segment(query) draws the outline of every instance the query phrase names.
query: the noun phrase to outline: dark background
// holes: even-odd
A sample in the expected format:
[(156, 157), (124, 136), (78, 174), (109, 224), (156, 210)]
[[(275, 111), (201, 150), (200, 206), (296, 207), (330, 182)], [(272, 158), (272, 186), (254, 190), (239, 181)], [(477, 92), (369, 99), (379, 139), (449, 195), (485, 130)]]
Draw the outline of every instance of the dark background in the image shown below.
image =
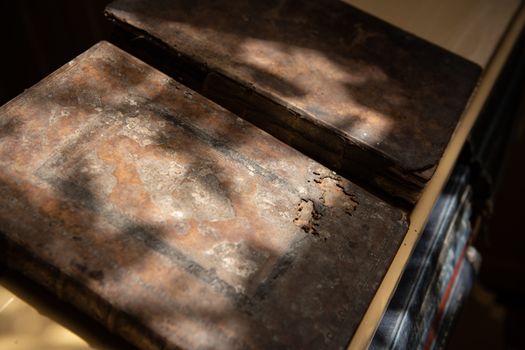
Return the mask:
[(36, 1), (32, 0), (18, 0), (14, 1), (0, 1), (0, 33), (1, 37), (0, 42), (0, 104), (3, 104), (40, 80), (78, 55), (100, 40), (109, 39), (111, 35), (111, 24), (106, 21), (103, 15), (103, 11), (109, 0), (74, 0), (70, 1), (62, 0)]
[[(521, 104), (511, 133), (508, 137), (507, 150), (498, 184), (495, 188), (493, 199), (487, 207), (493, 209), (490, 218), (482, 222), (480, 233), (476, 245), (482, 254), (483, 262), (478, 281), (454, 329), (449, 347), (453, 349), (475, 348), (480, 349), (525, 349), (525, 222), (525, 130), (523, 121), (525, 117), (525, 94), (521, 92)], [(27, 1), (2, 1), (0, 5), (0, 32), (2, 36), (0, 43), (0, 104), (3, 104), (40, 80), (100, 40), (112, 40), (112, 26), (103, 18), (103, 9), (109, 0), (75, 0)], [(83, 334), (82, 328), (97, 327), (89, 323), (83, 324), (74, 320), (80, 316), (69, 310), (73, 326), (65, 325)], [(103, 330), (96, 328), (87, 337), (107, 337)], [(30, 287), (37, 294), (46, 293)], [(21, 282), (20, 291), (25, 288)], [(53, 298), (47, 294), (44, 299)], [(50, 301), (59, 305), (60, 301)]]

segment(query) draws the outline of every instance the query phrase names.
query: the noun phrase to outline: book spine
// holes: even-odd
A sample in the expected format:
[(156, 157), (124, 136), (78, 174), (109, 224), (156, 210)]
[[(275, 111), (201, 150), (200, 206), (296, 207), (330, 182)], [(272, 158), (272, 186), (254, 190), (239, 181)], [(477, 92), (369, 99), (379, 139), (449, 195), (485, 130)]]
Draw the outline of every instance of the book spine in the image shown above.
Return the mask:
[(442, 262), (431, 285), (429, 286), (418, 316), (414, 322), (409, 343), (410, 348), (420, 348), (427, 337), (433, 321), (436, 314), (437, 308), (445, 292), (450, 279), (454, 273), (454, 268), (466, 245), (471, 232), (470, 225), (470, 219), (471, 211), (468, 203), (463, 210), (459, 220), (451, 227), (450, 237), (443, 246), (442, 253)]
[(370, 348), (375, 349), (391, 348), (402, 337), (407, 334), (411, 318), (417, 314), (422, 303), (427, 289), (436, 271), (442, 246), (452, 223), (456, 221), (459, 214), (458, 208), (468, 197), (470, 190), (467, 186), (469, 172), (467, 167), (458, 166), (455, 171), (433, 209), (427, 225), (405, 270), (396, 292), (381, 322)]
[(10, 240), (0, 230), (1, 255), (0, 262), (4, 268), (21, 274), (35, 282), (59, 297), (59, 299), (71, 305), (100, 323), (111, 332), (121, 337), (138, 348), (148, 350), (162, 350), (175, 349), (157, 335), (153, 333), (143, 324), (130, 315), (113, 307), (88, 288), (81, 282), (69, 276), (29, 251), (19, 244)]
[(460, 263), (458, 275), (453, 283), (450, 294), (446, 300), (444, 300), (444, 307), (442, 317), (438, 320), (436, 335), (428, 349), (444, 349), (451, 329), (457, 314), (463, 306), (467, 299), (474, 282), (477, 271), (476, 265), (479, 264), (481, 259), (478, 252), (472, 247), (468, 247), (463, 259)]

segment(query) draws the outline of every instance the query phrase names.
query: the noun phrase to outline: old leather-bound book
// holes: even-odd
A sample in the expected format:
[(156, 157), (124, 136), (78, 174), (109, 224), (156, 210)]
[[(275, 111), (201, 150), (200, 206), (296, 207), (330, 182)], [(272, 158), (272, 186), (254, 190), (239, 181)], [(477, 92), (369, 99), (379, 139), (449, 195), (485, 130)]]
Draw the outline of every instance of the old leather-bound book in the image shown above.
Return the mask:
[(231, 349), (307, 348), (328, 349), (344, 347), (351, 338), (408, 228), (406, 214), (285, 144), (192, 91), (109, 43), (101, 42), (0, 109), (0, 258), (10, 267), (34, 279), (142, 349), (204, 348)]
[(172, 62), (185, 63), (185, 71), (176, 73), (187, 78), (190, 66), (198, 91), (330, 167), (374, 186), (392, 195), (413, 202), (417, 200), (422, 188), (432, 175), (477, 82), (481, 70), (477, 65), (364, 13), (339, 0), (243, 0), (239, 1), (169, 0), (117, 0), (106, 8), (107, 15), (135, 35), (131, 46), (136, 46), (144, 39), (165, 50), (156, 56), (171, 56)]

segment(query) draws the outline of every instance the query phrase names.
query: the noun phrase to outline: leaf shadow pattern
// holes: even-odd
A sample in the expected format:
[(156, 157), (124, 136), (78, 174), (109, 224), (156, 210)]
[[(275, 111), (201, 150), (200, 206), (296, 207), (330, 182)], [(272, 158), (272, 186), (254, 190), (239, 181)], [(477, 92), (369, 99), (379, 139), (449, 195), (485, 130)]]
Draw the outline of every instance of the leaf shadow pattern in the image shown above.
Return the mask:
[[(5, 113), (12, 113), (23, 100), (24, 111), (19, 120), (33, 123), (22, 132), (35, 142), (21, 145), (11, 138), (0, 141), (0, 148), (14, 150), (13, 156), (0, 158), (4, 170), (0, 175), (1, 198), (10, 198), (0, 202), (0, 228), (7, 241), (7, 265), (25, 273), (139, 347), (149, 349), (163, 349), (170, 346), (241, 348), (274, 347), (293, 345), (323, 347), (347, 343), (387, 267), (406, 228), (404, 213), (365, 193), (304, 156), (107, 43), (101, 44), (12, 103)], [(316, 221), (326, 240), (320, 240), (294, 224), (296, 206), (306, 197), (323, 216)], [(315, 180), (333, 189), (335, 201), (328, 207), (325, 191)], [(349, 216), (343, 202), (357, 199), (360, 207)], [(355, 261), (364, 261), (372, 253), (371, 263), (357, 266)], [(305, 327), (287, 328), (288, 323), (301, 322)], [(359, 224), (368, 219), (366, 227)]]
[[(480, 70), (477, 66), (375, 18), (339, 0), (307, 1), (290, 0), (252, 1), (241, 1), (234, 4), (228, 1), (157, 1), (153, 7), (146, 1), (121, 0), (113, 2), (107, 10), (110, 18), (114, 18), (128, 30), (162, 47), (157, 56), (172, 54), (164, 66), (181, 64), (181, 70), (191, 70), (187, 63), (194, 62), (198, 82), (191, 82), (192, 87), (237, 113), (239, 106), (249, 116), (258, 105), (243, 106), (250, 93), (261, 94), (280, 105), (281, 113), (291, 109), (294, 113), (313, 119), (315, 125), (331, 128), (338, 131), (337, 135), (345, 134), (353, 141), (391, 161), (403, 172), (423, 170), (437, 163), (476, 83)], [(234, 93), (228, 92), (225, 86), (217, 86), (218, 92), (207, 92), (207, 77), (210, 72), (227, 76), (247, 90), (246, 96), (238, 96), (242, 89)], [(275, 118), (275, 111), (261, 110), (269, 118)], [(284, 132), (269, 128), (273, 133), (282, 138)], [(136, 41), (125, 47), (132, 49)], [(318, 143), (331, 141), (315, 139)], [(295, 123), (287, 121), (284, 126)]]
[[(124, 129), (134, 129), (136, 120), (135, 101), (129, 100), (133, 95), (127, 93), (144, 82), (131, 72), (120, 71), (118, 62), (113, 62), (110, 55), (108, 69), (113, 69), (108, 76), (118, 76), (123, 85), (130, 87), (119, 104), (106, 103), (105, 97), (111, 97), (107, 86), (99, 86), (95, 80), (80, 81), (75, 80), (89, 65), (78, 67), (76, 72), (71, 73), (72, 82), (55, 86), (51, 93), (47, 90), (26, 97), (25, 104), (32, 104), (42, 116), (50, 104), (59, 104), (61, 111), (51, 110), (48, 121), (40, 117), (41, 128), (33, 128), (35, 142), (27, 147), (39, 152), (52, 140), (58, 144), (57, 151), (49, 153), (49, 157), (34, 170), (34, 176), (51, 186), (53, 193), (39, 193), (40, 201), (34, 201), (35, 194), (11, 179), (1, 184), (5, 191), (3, 198), (16, 198), (13, 203), (3, 203), (3, 231), (38, 235), (33, 243), (48, 259), (61, 267), (60, 276), (52, 275), (59, 281), (43, 280), (37, 270), (45, 269), (48, 263), (35, 258), (33, 266), (10, 266), (24, 272), (66, 299), (79, 300), (84, 294), (92, 297), (97, 285), (111, 281), (115, 284), (125, 283), (124, 278), (131, 278), (129, 285), (138, 285), (145, 305), (133, 298), (128, 305), (97, 306), (90, 303), (79, 306), (108, 327), (112, 313), (104, 308), (114, 307), (125, 313), (144, 316), (139, 323), (150, 325), (148, 318), (163, 319), (178, 313), (192, 319), (212, 318), (216, 320), (228, 316), (229, 310), (195, 309), (184, 311), (186, 305), (178, 305), (168, 296), (154, 290), (155, 281), (146, 281), (128, 272), (138, 266), (143, 265), (150, 255), (156, 255), (164, 264), (163, 268), (168, 276), (173, 261), (194, 276), (241, 303), (247, 304), (246, 298), (207, 269), (188, 259), (185, 253), (167, 243), (164, 230), (173, 223), (152, 223), (137, 215), (145, 207), (139, 207), (137, 211), (120, 211), (106, 198), (121, 184), (107, 176), (118, 177), (133, 184), (136, 180), (133, 164), (120, 170), (118, 162), (125, 163), (127, 154), (114, 143), (108, 143), (108, 149), (93, 153), (94, 139), (109, 139), (115, 128), (107, 124), (101, 114), (117, 116), (108, 118), (120, 127), (125, 120), (130, 119)], [(214, 175), (222, 173), (203, 146), (197, 151), (190, 136), (181, 144), (177, 142), (175, 152), (188, 160), (185, 170), (192, 187), (202, 187), (204, 193), (211, 193), (217, 203), (229, 202), (228, 179), (220, 180)], [(157, 135), (148, 133), (146, 139), (169, 152), (174, 152), (174, 143), (168, 144), (166, 135), (160, 131)], [(266, 259), (272, 260), (273, 253), (264, 251), (265, 247), (255, 248), (248, 243), (247, 251), (258, 251)], [(61, 133), (72, 125), (77, 127), (78, 132), (55, 139), (55, 133)], [(73, 280), (80, 282), (76, 295), (67, 294), (67, 283), (74, 284)], [(23, 212), (31, 218), (21, 229), (17, 215)], [(132, 206), (125, 196), (125, 190), (120, 193), (123, 206)], [(131, 132), (119, 139), (131, 140), (138, 135)], [(218, 142), (203, 135), (209, 144), (220, 146)], [(229, 142), (227, 152), (236, 147), (234, 142)], [(176, 222), (174, 231), (185, 231)], [(31, 118), (33, 110), (19, 119)], [(17, 252), (17, 247), (7, 248), (7, 243), (4, 249)], [(42, 227), (31, 234), (31, 227)], [(130, 192), (141, 192), (140, 188), (132, 188)], [(145, 310), (150, 310), (150, 315), (140, 315)], [(16, 254), (8, 252), (2, 256), (12, 256)], [(155, 298), (163, 299), (160, 306)], [(31, 180), (22, 177), (21, 182)], [(230, 134), (226, 127), (224, 135)], [(170, 308), (163, 309), (167, 302)], [(149, 72), (142, 72), (146, 78)], [(172, 283), (185, 283), (179, 280)], [(244, 142), (240, 136), (237, 141)], [(11, 136), (9, 141), (16, 142)]]

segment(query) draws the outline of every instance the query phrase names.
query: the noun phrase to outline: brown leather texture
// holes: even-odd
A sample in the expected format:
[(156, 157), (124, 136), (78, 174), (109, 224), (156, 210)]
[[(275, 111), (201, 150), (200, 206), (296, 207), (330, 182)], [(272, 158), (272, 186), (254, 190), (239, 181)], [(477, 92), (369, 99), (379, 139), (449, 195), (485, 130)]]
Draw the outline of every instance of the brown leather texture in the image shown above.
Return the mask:
[(0, 222), (3, 260), (8, 266), (29, 276), (142, 349), (204, 348), (231, 349), (297, 348), (335, 349), (347, 345), (397, 250), (408, 226), (405, 212), (390, 205), (304, 155), (112, 45), (103, 41), (0, 109)]
[(106, 8), (107, 15), (127, 29), (160, 45), (176, 59), (180, 56), (192, 61), (208, 74), (201, 88), (204, 94), (331, 168), (365, 181), (396, 196), (415, 203), (422, 188), (431, 176), (479, 78), (480, 68), (475, 64), (360, 11), (338, 0), (275, 0), (211, 1), (161, 0), (153, 2), (144, 0), (117, 0)]

